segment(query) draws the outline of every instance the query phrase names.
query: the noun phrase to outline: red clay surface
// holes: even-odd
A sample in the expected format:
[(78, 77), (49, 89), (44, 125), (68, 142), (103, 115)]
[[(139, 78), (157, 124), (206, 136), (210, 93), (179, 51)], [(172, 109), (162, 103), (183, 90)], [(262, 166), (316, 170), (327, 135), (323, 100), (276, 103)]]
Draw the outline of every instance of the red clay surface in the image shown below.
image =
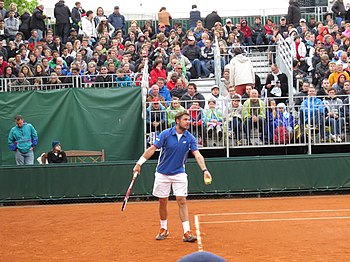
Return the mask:
[[(14, 207), (0, 207), (0, 219), (2, 227), (0, 235), (0, 261), (129, 261), (176, 261), (185, 255), (197, 251), (201, 248), (197, 243), (182, 243), (182, 228), (178, 215), (177, 203), (169, 202), (169, 238), (160, 242), (154, 239), (159, 229), (157, 202), (137, 203), (129, 202), (126, 211), (120, 212), (121, 203)], [(223, 214), (212, 216), (204, 215), (199, 217), (199, 227), (203, 249), (225, 257), (229, 261), (350, 261), (350, 196), (331, 196), (331, 197), (275, 198), (189, 201), (189, 206), (192, 229), (195, 231), (194, 214)], [(327, 211), (301, 212), (284, 212), (288, 211), (304, 211), (307, 210), (329, 210)], [(228, 213), (248, 213), (250, 214), (226, 214)], [(268, 212), (254, 214), (249, 212)], [(277, 211), (281, 213), (268, 213)]]

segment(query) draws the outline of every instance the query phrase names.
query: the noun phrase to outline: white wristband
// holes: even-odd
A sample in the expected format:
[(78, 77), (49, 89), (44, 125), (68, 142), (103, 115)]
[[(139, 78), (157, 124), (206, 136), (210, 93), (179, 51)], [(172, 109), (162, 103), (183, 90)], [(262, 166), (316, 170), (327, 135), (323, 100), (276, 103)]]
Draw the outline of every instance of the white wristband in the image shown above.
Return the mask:
[(139, 160), (138, 160), (136, 164), (140, 165), (141, 167), (142, 165), (143, 164), (148, 160), (143, 156), (141, 156)]

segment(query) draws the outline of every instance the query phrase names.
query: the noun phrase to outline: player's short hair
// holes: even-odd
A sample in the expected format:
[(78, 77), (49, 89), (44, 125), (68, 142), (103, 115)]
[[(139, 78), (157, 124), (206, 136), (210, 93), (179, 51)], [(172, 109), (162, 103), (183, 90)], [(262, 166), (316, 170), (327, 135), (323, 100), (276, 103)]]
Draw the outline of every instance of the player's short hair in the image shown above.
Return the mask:
[(178, 120), (179, 120), (183, 117), (182, 116), (186, 115), (189, 116), (191, 115), (186, 111), (188, 110), (184, 110), (179, 112), (175, 115), (175, 121)]

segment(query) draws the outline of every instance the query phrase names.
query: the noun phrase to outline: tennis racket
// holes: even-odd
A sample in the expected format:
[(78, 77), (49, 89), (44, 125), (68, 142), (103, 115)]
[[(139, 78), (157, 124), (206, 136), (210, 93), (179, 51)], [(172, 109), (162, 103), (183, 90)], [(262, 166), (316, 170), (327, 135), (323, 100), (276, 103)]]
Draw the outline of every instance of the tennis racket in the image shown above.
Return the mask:
[(124, 200), (122, 206), (121, 211), (124, 211), (129, 198), (132, 191), (132, 188), (137, 177), (138, 173), (136, 171), (133, 175), (133, 177), (128, 189), (124, 198)]

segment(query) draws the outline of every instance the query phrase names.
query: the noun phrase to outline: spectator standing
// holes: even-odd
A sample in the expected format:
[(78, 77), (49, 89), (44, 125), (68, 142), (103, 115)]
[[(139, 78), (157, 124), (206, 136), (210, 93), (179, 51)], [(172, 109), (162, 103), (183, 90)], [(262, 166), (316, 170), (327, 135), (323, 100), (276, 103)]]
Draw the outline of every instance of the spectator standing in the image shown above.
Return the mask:
[(89, 38), (90, 42), (91, 40), (94, 42), (96, 41), (97, 35), (96, 26), (93, 17), (93, 11), (89, 10), (88, 12), (87, 10), (86, 16), (82, 18), (81, 25), (82, 23), (82, 31), (84, 36)]
[(249, 85), (253, 85), (255, 82), (255, 74), (253, 68), (253, 66), (251, 60), (247, 57), (242, 55), (242, 52), (240, 48), (235, 48), (234, 51), (235, 56), (231, 59), (230, 64), (230, 85), (235, 86), (236, 90), (237, 93), (242, 96), (244, 94), (246, 86)]
[(189, 24), (190, 29), (194, 28), (195, 27), (196, 27), (198, 19), (199, 20), (201, 20), (201, 14), (199, 10), (197, 9), (197, 5), (193, 4), (195, 5), (192, 5), (192, 10), (190, 11)]
[(45, 19), (47, 18), (46, 15), (43, 14), (44, 9), (44, 5), (41, 4), (34, 9), (30, 22), (30, 26), (31, 30), (36, 30), (38, 34), (38, 38), (41, 40), (43, 38), (46, 27), (45, 26)]
[(172, 18), (169, 12), (167, 12), (166, 7), (161, 7), (158, 13), (158, 22), (159, 26), (161, 24), (165, 25), (166, 29), (166, 32), (169, 32), (171, 28), (170, 23), (170, 21)]
[(215, 10), (213, 11), (211, 12), (213, 13), (208, 14), (204, 20), (205, 22), (205, 28), (208, 28), (206, 29), (211, 30), (214, 26), (216, 22), (220, 22), (221, 24), (221, 20), (222, 20), (220, 16), (218, 15), (216, 10)]
[(126, 23), (125, 18), (124, 16), (120, 14), (119, 10), (119, 6), (115, 6), (114, 8), (114, 12), (110, 15), (109, 14), (108, 20), (112, 25), (115, 29), (116, 31), (118, 30), (122, 30), (123, 35), (127, 34), (126, 33)]
[(65, 152), (63, 151), (62, 150), (61, 145), (59, 141), (53, 141), (52, 144), (52, 151), (51, 151), (47, 153), (47, 157), (48, 163), (67, 163), (67, 157)]
[(61, 37), (63, 43), (65, 44), (69, 35), (70, 25), (71, 10), (65, 5), (65, 0), (61, 0), (55, 4), (54, 12), (54, 16), (56, 19), (56, 34), (60, 37)]
[(9, 39), (10, 41), (15, 40), (17, 34), (19, 29), (19, 21), (15, 16), (15, 12), (11, 10), (10, 12), (9, 10), (9, 17), (4, 20), (5, 24), (5, 28), (7, 29), (9, 35)]
[(5, 8), (4, 7), (4, 1), (2, 0), (0, 0), (0, 19), (3, 20), (4, 20), (6, 16), (6, 12), (7, 12)]
[(336, 0), (332, 6), (332, 8), (331, 9), (334, 14), (335, 18), (335, 20), (339, 28), (341, 28), (341, 22), (345, 20), (345, 16), (347, 12), (345, 7), (344, 2), (343, 0)]
[(11, 151), (15, 151), (15, 157), (17, 165), (34, 165), (34, 149), (38, 142), (38, 135), (35, 129), (32, 124), (25, 122), (21, 115), (16, 115), (15, 119), (16, 125), (10, 131), (8, 138), (8, 144)]
[(104, 18), (108, 20), (108, 18), (104, 13), (104, 9), (102, 7), (98, 7), (96, 11), (96, 16), (94, 17), (94, 21), (96, 25), (99, 25), (100, 21), (101, 23), (102, 18)]
[(78, 33), (79, 31), (79, 29), (81, 29), (82, 14), (85, 14), (85, 10), (82, 8), (81, 3), (82, 2), (76, 2), (74, 7), (72, 9), (71, 14), (72, 22), (72, 26)]
[(23, 13), (19, 18), (20, 22), (19, 31), (23, 33), (25, 37), (26, 40), (28, 40), (31, 35), (30, 23), (31, 19), (31, 15), (28, 10), (29, 9), (25, 9)]
[(287, 20), (288, 24), (293, 24), (296, 28), (299, 24), (299, 22), (301, 18), (301, 12), (298, 1), (296, 0), (290, 0), (289, 3), (287, 18)]

